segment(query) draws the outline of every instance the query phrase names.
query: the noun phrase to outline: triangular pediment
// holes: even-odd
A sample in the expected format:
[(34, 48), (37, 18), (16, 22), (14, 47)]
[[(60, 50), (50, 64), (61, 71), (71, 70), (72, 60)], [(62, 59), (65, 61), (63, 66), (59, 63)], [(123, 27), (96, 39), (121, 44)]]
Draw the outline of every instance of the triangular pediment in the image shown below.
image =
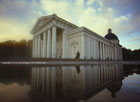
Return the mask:
[(79, 27), (75, 25), (59, 17), (55, 14), (47, 16), (44, 16), (40, 17), (35, 24), (31, 32), (33, 35), (34, 33), (35, 32), (45, 24), (50, 21), (56, 19), (54, 20), (59, 21), (63, 23), (73, 27), (75, 28)]
[(35, 31), (38, 29), (49, 20), (53, 17), (50, 16), (43, 16), (39, 18), (38, 19), (34, 26), (33, 25), (33, 29), (31, 31), (32, 35), (34, 32)]

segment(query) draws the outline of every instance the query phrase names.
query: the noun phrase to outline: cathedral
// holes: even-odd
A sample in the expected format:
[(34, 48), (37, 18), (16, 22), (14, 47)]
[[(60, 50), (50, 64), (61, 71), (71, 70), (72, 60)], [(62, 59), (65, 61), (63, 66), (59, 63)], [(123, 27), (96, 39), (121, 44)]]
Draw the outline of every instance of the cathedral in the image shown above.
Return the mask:
[(91, 58), (97, 60), (122, 60), (122, 49), (120, 43), (119, 45), (119, 40), (117, 36), (116, 35), (112, 33), (111, 29), (108, 30), (108, 34), (104, 37), (103, 37), (87, 28), (82, 26), (83, 27), (78, 27), (78, 26), (71, 23), (59, 17), (55, 14), (52, 15), (46, 16), (44, 16), (39, 18), (33, 28), (31, 32), (33, 35), (33, 57), (52, 58), (75, 58), (77, 52), (80, 52), (80, 58), (83, 59), (89, 59)]

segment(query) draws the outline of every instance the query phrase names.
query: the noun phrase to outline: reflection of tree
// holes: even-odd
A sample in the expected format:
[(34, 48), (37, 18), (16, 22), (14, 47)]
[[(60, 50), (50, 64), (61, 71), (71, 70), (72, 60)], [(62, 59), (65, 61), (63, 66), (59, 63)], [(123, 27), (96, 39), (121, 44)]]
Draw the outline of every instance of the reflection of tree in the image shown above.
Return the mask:
[(12, 67), (10, 66), (6, 66), (4, 67), (0, 66), (1, 69), (0, 74), (0, 81), (1, 83), (10, 84), (17, 82), (18, 83), (21, 85), (24, 85), (25, 81), (26, 83), (30, 83), (30, 76), (31, 78), (30, 74), (31, 68), (26, 66), (26, 67), (21, 66), (17, 66), (16, 68), (16, 66)]
[(116, 97), (116, 93), (120, 91), (122, 84), (122, 80), (117, 80), (113, 81), (109, 87), (107, 89), (111, 92), (111, 96), (114, 97)]
[(140, 74), (140, 67), (139, 69), (140, 66), (138, 65), (124, 65), (123, 68), (124, 76), (126, 77), (130, 75), (133, 75), (133, 73)]

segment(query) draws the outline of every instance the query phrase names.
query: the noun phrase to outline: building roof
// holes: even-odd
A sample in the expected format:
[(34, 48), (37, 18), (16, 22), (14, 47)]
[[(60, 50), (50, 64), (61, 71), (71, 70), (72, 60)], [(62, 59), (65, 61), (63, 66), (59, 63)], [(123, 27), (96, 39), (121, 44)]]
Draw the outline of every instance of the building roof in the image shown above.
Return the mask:
[(109, 40), (118, 40), (118, 37), (113, 33), (112, 33), (111, 29), (108, 29), (108, 34), (105, 35), (105, 38)]

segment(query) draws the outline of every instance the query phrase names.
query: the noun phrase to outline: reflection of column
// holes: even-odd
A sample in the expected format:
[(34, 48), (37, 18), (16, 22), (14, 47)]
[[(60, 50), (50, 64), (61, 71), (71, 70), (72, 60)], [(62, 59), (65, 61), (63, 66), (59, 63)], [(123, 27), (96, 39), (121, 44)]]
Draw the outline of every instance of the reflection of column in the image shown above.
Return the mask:
[(35, 84), (36, 78), (35, 80), (36, 74), (36, 69), (32, 67), (32, 71), (33, 75), (32, 74), (33, 78), (32, 80), (33, 84), (33, 88), (35, 88)]
[(51, 38), (51, 32), (49, 28), (48, 30), (47, 43), (47, 57), (48, 59), (51, 55), (50, 54), (50, 46), (51, 42), (50, 44)]
[(97, 85), (100, 85), (100, 67), (101, 66), (97, 65), (97, 83), (98, 81)]
[(45, 71), (45, 67), (43, 67), (39, 70), (41, 70), (41, 77), (40, 81), (41, 79), (42, 88), (42, 92), (44, 95), (45, 91), (45, 83), (46, 79), (45, 81), (46, 76), (45, 73), (46, 75)]
[(46, 75), (45, 73), (46, 77), (46, 96), (48, 96), (49, 98), (51, 91), (50, 93), (51, 88), (50, 90), (51, 87), (50, 86), (51, 82), (50, 84), (51, 79), (50, 75), (51, 71), (51, 69), (52, 68), (48, 67), (46, 69)]

